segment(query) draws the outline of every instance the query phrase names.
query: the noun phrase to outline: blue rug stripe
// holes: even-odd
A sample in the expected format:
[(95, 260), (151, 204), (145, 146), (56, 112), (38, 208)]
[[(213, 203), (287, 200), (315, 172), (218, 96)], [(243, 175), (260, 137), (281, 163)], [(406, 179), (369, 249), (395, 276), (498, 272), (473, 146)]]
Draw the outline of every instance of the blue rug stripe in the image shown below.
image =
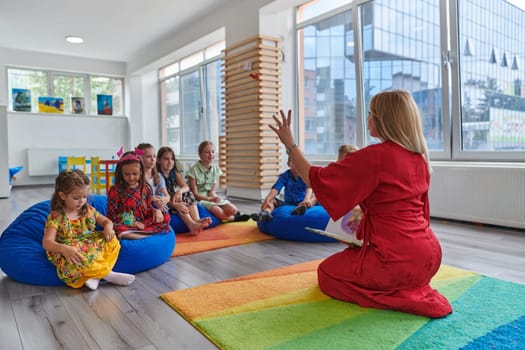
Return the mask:
[[(481, 338), (499, 327), (514, 321), (525, 315), (525, 286), (484, 276), (481, 279), (456, 300), (452, 304), (454, 312), (445, 318), (432, 320), (420, 329), (399, 346), (398, 349), (456, 349), (466, 345), (475, 340)], [(489, 344), (478, 344), (478, 348), (490, 348)], [(509, 340), (516, 336), (509, 330)]]
[(476, 339), (461, 349), (466, 350), (493, 349), (516, 350), (525, 348), (525, 316), (523, 316), (514, 321), (499, 327), (485, 335)]

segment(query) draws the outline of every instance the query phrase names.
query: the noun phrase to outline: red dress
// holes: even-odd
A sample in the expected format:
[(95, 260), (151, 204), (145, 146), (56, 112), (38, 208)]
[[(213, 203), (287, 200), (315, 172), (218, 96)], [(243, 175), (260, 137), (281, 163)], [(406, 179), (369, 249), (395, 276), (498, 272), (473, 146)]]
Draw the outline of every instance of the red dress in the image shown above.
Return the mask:
[(335, 221), (359, 204), (364, 214), (356, 237), (365, 241), (362, 248), (350, 247), (329, 257), (321, 263), (318, 269), (319, 286), (324, 293), (334, 298), (358, 304), (363, 307), (395, 310), (434, 318), (443, 317), (453, 311), (446, 298), (428, 284), (440, 267), (442, 254), (440, 245), (429, 225), (430, 220), (428, 194), (430, 177), (426, 162), (420, 154), (411, 152), (396, 144), (388, 141), (348, 154), (344, 160), (322, 167), (311, 167), (309, 175), (311, 186), (317, 198)]
[[(107, 217), (114, 222), (114, 229), (118, 236), (124, 231), (130, 230), (135, 231), (141, 231), (147, 233), (151, 233), (168, 232), (170, 228), (169, 226), (170, 218), (168, 211), (163, 212), (163, 222), (157, 223), (153, 222), (154, 213), (153, 212), (154, 208), (152, 202), (152, 192), (150, 186), (140, 186), (133, 188), (123, 185), (113, 185), (107, 196)], [(134, 225), (135, 221), (141, 222), (144, 226), (142, 230), (137, 230)]]

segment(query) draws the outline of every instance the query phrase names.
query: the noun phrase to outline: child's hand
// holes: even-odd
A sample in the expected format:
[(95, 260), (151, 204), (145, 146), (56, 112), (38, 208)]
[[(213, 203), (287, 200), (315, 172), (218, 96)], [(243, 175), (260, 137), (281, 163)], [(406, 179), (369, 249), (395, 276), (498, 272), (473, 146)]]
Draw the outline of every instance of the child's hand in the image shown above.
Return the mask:
[(135, 222), (133, 226), (138, 229), (140, 230), (144, 229), (145, 225), (143, 223), (136, 221)]
[(182, 192), (180, 191), (178, 191), (174, 193), (171, 200), (172, 200), (172, 204), (173, 202), (174, 204), (182, 201)]
[(165, 204), (161, 196), (153, 196), (152, 199), (153, 204), (157, 207), (160, 208)]
[(300, 204), (299, 202), (298, 206), (305, 206), (306, 208), (310, 208), (312, 205), (312, 201), (310, 200), (305, 200), (307, 199), (303, 200)]
[(154, 209), (153, 218), (153, 223), (162, 223), (164, 218), (162, 212), (160, 210), (156, 209)]
[(84, 262), (84, 258), (76, 248), (69, 246), (64, 246), (61, 252), (61, 253), (68, 262), (73, 264), (80, 265)]
[(106, 229), (105, 227), (103, 234), (104, 239), (108, 242), (112, 240), (115, 236), (115, 232), (112, 227), (110, 230), (109, 228)]
[(223, 200), (218, 196), (214, 196), (210, 198), (210, 202), (219, 203)]
[(178, 213), (183, 214), (188, 214), (189, 212), (189, 210), (185, 203), (181, 202), (179, 202), (172, 206), (177, 210)]

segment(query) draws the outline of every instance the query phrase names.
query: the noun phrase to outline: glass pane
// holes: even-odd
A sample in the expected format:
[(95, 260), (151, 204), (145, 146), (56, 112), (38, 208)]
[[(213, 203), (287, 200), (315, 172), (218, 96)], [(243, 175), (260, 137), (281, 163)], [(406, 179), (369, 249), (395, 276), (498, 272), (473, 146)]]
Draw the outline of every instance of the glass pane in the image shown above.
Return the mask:
[(112, 95), (112, 115), (116, 115), (119, 116), (123, 115), (123, 80), (119, 78), (101, 77), (91, 77), (91, 113), (96, 114), (98, 109), (97, 102), (97, 95)]
[(85, 94), (85, 76), (65, 75), (58, 75), (52, 74), (52, 87), (53, 91), (51, 93), (53, 97), (62, 97), (64, 100), (64, 113), (73, 113), (71, 106), (71, 97), (77, 97), (84, 98)]
[(458, 41), (459, 51), (461, 102), (461, 119), (462, 151), (525, 151), (525, 77), (524, 73), (525, 45), (525, 13), (523, 9), (510, 4), (503, 0), (486, 1), (462, 0), (458, 2), (459, 32)]
[(347, 11), (304, 28), (298, 31), (299, 43), (304, 43), (304, 48), (297, 50), (305, 54), (299, 57), (299, 118), (300, 144), (304, 146), (305, 154), (316, 156), (325, 156), (333, 159), (337, 157), (337, 151), (339, 146), (344, 143), (356, 144), (356, 117), (355, 113), (356, 93), (355, 66), (353, 62), (354, 53), (353, 48), (352, 11)]
[(8, 68), (8, 90), (9, 110), (13, 111), (13, 89), (23, 89), (30, 90), (31, 100), (31, 106), (29, 112), (38, 112), (38, 96), (49, 96), (48, 87), (48, 77), (47, 72), (34, 70), (14, 69)]
[(206, 101), (205, 118), (209, 126), (209, 133), (207, 137), (203, 135), (203, 137), (213, 142), (216, 146), (216, 150), (218, 150), (219, 144), (219, 135), (223, 134), (222, 126), (223, 118), (221, 102), (222, 102), (222, 91), (221, 84), (222, 80), (221, 59), (205, 65), (205, 75), (206, 73), (205, 81)]
[(194, 71), (194, 72), (181, 76), (182, 117), (182, 150), (181, 154), (195, 156), (198, 152), (198, 144), (205, 138), (206, 132), (209, 128), (204, 117), (201, 98), (201, 88), (199, 71)]
[[(430, 150), (439, 151), (444, 150), (442, 104), (439, 20), (439, 16), (424, 16), (425, 13), (439, 14), (439, 0), (430, 0), (423, 2), (399, 0), (380, 0), (367, 3), (361, 6), (362, 38), (364, 51), (363, 56), (363, 88), (366, 110), (372, 97), (379, 92), (391, 89), (403, 89), (409, 91), (413, 96), (420, 109), (424, 133)], [(369, 137), (368, 143), (377, 142)]]
[(180, 146), (181, 142), (180, 137), (180, 114), (179, 91), (179, 77), (175, 76), (160, 83), (161, 89), (161, 109), (163, 128), (166, 131), (164, 143), (173, 149), (176, 154), (180, 154)]

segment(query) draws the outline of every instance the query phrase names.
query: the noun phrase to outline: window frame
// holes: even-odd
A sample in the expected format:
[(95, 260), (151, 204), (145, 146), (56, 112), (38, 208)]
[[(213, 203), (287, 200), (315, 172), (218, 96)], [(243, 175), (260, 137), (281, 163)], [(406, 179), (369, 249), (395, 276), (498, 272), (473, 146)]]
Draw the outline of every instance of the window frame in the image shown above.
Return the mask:
[[(6, 66), (6, 80), (7, 90), (9, 90), (10, 82), (10, 70), (32, 71), (42, 73), (46, 76), (47, 82), (47, 95), (44, 97), (52, 97), (56, 96), (53, 81), (54, 78), (59, 76), (68, 77), (80, 77), (84, 79), (84, 96), (71, 96), (74, 97), (83, 97), (85, 104), (85, 113), (81, 114), (75, 114), (70, 110), (68, 111), (64, 110), (64, 113), (59, 113), (60, 115), (77, 116), (98, 116), (97, 111), (93, 111), (91, 107), (91, 78), (105, 78), (117, 80), (121, 81), (121, 110), (119, 114), (114, 114), (111, 116), (121, 117), (126, 116), (125, 106), (125, 78), (120, 76), (97, 74), (92, 74), (79, 72), (55, 70), (36, 68), (30, 68), (11, 65)], [(33, 103), (31, 112), (19, 112), (13, 110), (11, 91), (7, 91), (8, 97), (8, 111), (11, 113), (26, 113), (47, 114), (49, 113), (41, 113), (33, 110)], [(103, 115), (102, 117), (107, 117), (107, 115)]]
[[(431, 160), (442, 161), (475, 161), (498, 162), (521, 161), (525, 160), (525, 151), (492, 151), (462, 150), (462, 143), (461, 86), (458, 57), (458, 43), (459, 31), (458, 2), (463, 0), (449, 0), (447, 1), (439, 1), (439, 36), (440, 53), (441, 85), (442, 111), (443, 141), (442, 150), (430, 150)], [(352, 25), (354, 34), (355, 70), (355, 75), (357, 83), (356, 96), (356, 140), (359, 145), (368, 145), (371, 141), (367, 139), (366, 120), (366, 112), (369, 108), (364, 104), (363, 81), (363, 43), (361, 19), (362, 5), (376, 1), (374, 0), (357, 0), (346, 4), (298, 23), (298, 13), (300, 7), (296, 7), (294, 32), (297, 69), (296, 74), (296, 85), (303, 84), (299, 79), (305, 74), (299, 71), (302, 67), (300, 53), (304, 48), (299, 46), (299, 31), (305, 28), (335, 16), (349, 10), (352, 10)], [(309, 157), (314, 161), (332, 161), (336, 155), (316, 155)], [(297, 121), (294, 131), (296, 135), (300, 135), (305, 130), (299, 130), (303, 125), (298, 126), (301, 121)], [(297, 107), (299, 105), (300, 92), (298, 88), (295, 99)]]
[[(179, 154), (176, 156), (181, 159), (194, 159), (198, 149), (196, 149), (190, 153), (184, 151), (183, 145), (184, 141), (184, 136), (182, 132), (184, 125), (182, 89), (182, 76), (198, 71), (200, 80), (200, 88), (201, 108), (200, 115), (204, 118), (208, 118), (209, 113), (207, 104), (209, 96), (207, 96), (206, 85), (208, 81), (206, 67), (210, 64), (220, 61), (221, 66), (224, 59), (223, 49), (221, 49), (219, 54), (207, 57), (208, 50), (214, 52), (218, 52), (217, 47), (224, 46), (224, 41), (211, 45), (186, 56), (176, 61), (170, 63), (162, 67), (158, 71), (159, 99), (161, 104), (160, 125), (167, 126), (167, 116), (165, 115), (166, 107), (161, 105), (167, 100), (162, 94), (162, 89), (161, 85), (167, 80), (178, 76), (179, 110), (180, 115), (179, 124)], [(219, 119), (214, 123), (211, 119), (207, 120), (210, 130), (206, 130), (207, 138), (212, 138), (210, 141), (214, 142), (218, 151), (219, 145), (219, 140), (221, 129), (221, 125), (223, 117), (221, 108)], [(186, 59), (200, 54), (204, 58), (194, 65), (182, 68), (181, 62)], [(161, 139), (163, 144), (170, 144), (168, 138), (167, 127), (163, 127), (161, 131)], [(165, 74), (164, 69), (177, 66), (172, 74)], [(218, 128), (215, 133), (211, 128), (216, 124)], [(217, 140), (213, 139), (215, 134), (217, 135)]]

